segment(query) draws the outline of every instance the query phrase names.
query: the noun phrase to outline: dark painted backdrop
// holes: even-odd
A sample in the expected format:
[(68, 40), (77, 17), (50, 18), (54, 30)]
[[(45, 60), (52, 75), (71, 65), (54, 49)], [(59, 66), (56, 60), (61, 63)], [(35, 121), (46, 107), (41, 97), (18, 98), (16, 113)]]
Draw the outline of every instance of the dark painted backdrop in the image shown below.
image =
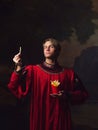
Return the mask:
[[(96, 103), (98, 99), (98, 79), (97, 81), (98, 73), (97, 69), (98, 63), (98, 31), (98, 1), (96, 0), (40, 0), (42, 1), (34, 0), (1, 0), (0, 3), (0, 77), (1, 75), (0, 82), (0, 111), (1, 117), (0, 115), (1, 128), (2, 130), (15, 129), (28, 129), (28, 109), (27, 100), (19, 101), (11, 94), (7, 88), (7, 84), (9, 80), (11, 72), (13, 71), (14, 67), (12, 60), (13, 56), (18, 52), (19, 46), (22, 46), (22, 56), (24, 65), (27, 64), (35, 64), (40, 62), (43, 60), (42, 47), (42, 43), (44, 39), (49, 37), (53, 37), (59, 40), (63, 49), (59, 59), (60, 63), (65, 66), (72, 67), (78, 73), (80, 77), (87, 89), (90, 94), (89, 102)], [(92, 122), (92, 116), (89, 117), (90, 114), (87, 114), (86, 110), (92, 106), (86, 104), (87, 106), (82, 109), (79, 109), (78, 112), (79, 117), (77, 117), (77, 107), (73, 113), (73, 118), (76, 117), (80, 122), (76, 120), (75, 124), (82, 124), (81, 128), (75, 127), (78, 129), (91, 129), (88, 127), (93, 127), (92, 129), (97, 129), (98, 125), (94, 125), (97, 119), (93, 118), (94, 122)], [(85, 127), (83, 126), (84, 122), (80, 120), (86, 118)], [(94, 111), (96, 111), (97, 106), (94, 106)], [(94, 113), (91, 115), (98, 115), (98, 113)], [(85, 112), (86, 112), (87, 116), (83, 116)], [(24, 113), (27, 111), (27, 114)], [(92, 112), (89, 110), (90, 113)], [(82, 114), (82, 119), (81, 117)]]

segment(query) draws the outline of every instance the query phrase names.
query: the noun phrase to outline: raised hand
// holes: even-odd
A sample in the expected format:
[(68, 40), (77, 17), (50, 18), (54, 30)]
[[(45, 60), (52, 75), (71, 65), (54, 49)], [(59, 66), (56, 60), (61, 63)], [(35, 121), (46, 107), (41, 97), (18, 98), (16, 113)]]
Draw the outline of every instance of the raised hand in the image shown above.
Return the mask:
[(20, 46), (18, 54), (15, 55), (13, 59), (13, 62), (18, 65), (19, 64), (21, 63), (21, 48)]
[(15, 55), (13, 59), (13, 62), (15, 63), (16, 69), (15, 67), (16, 71), (20, 71), (21, 69), (22, 64), (21, 53), (21, 48), (20, 46), (18, 54)]

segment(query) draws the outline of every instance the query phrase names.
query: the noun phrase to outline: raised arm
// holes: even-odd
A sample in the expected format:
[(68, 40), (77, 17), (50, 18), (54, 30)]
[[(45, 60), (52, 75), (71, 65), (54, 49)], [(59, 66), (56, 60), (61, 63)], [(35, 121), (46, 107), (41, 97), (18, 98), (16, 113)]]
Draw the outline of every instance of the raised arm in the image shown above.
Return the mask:
[(29, 90), (30, 84), (31, 80), (30, 82), (30, 78), (27, 77), (30, 77), (31, 73), (30, 72), (32, 71), (29, 71), (30, 69), (28, 71), (27, 67), (22, 68), (22, 66), (21, 53), (19, 50), (19, 53), (14, 56), (13, 61), (15, 64), (15, 69), (12, 74), (10, 80), (8, 84), (8, 87), (14, 95), (18, 98), (20, 98), (26, 96)]

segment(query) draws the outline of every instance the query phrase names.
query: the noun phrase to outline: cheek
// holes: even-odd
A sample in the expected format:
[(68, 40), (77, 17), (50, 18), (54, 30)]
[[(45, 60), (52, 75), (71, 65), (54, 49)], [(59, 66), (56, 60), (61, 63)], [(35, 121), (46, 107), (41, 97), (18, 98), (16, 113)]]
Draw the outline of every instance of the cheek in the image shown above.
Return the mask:
[(43, 50), (43, 54), (45, 54), (45, 50)]
[(51, 51), (53, 53), (55, 53), (55, 48), (52, 48)]
[(44, 56), (47, 52), (46, 49), (44, 49), (43, 52)]

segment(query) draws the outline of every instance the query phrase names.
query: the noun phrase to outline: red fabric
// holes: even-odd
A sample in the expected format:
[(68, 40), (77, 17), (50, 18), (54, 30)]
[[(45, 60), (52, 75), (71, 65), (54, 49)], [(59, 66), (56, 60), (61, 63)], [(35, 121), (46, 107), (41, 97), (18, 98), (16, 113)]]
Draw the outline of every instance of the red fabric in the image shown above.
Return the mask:
[[(21, 98), (24, 96), (26, 96), (28, 94), (29, 90), (31, 91), (30, 116), (30, 130), (72, 130), (71, 121), (71, 115), (69, 106), (69, 102), (74, 103), (82, 103), (87, 97), (87, 93), (85, 89), (81, 90), (74, 90), (74, 74), (73, 70), (68, 70), (66, 69), (59, 73), (51, 73), (44, 70), (40, 66), (36, 65), (37, 66), (28, 66), (24, 69), (27, 71), (26, 78), (25, 76), (26, 80), (25, 90), (23, 90), (22, 82), (21, 78), (24, 77), (19, 75), (14, 72), (13, 72), (9, 83), (8, 86), (8, 87), (16, 97)], [(56, 97), (56, 98), (50, 96), (51, 92), (51, 81), (53, 81), (56, 80), (60, 82), (60, 85), (58, 86), (60, 90), (64, 90), (65, 93), (68, 93), (67, 92), (71, 94), (70, 99), (66, 98), (64, 99)]]

